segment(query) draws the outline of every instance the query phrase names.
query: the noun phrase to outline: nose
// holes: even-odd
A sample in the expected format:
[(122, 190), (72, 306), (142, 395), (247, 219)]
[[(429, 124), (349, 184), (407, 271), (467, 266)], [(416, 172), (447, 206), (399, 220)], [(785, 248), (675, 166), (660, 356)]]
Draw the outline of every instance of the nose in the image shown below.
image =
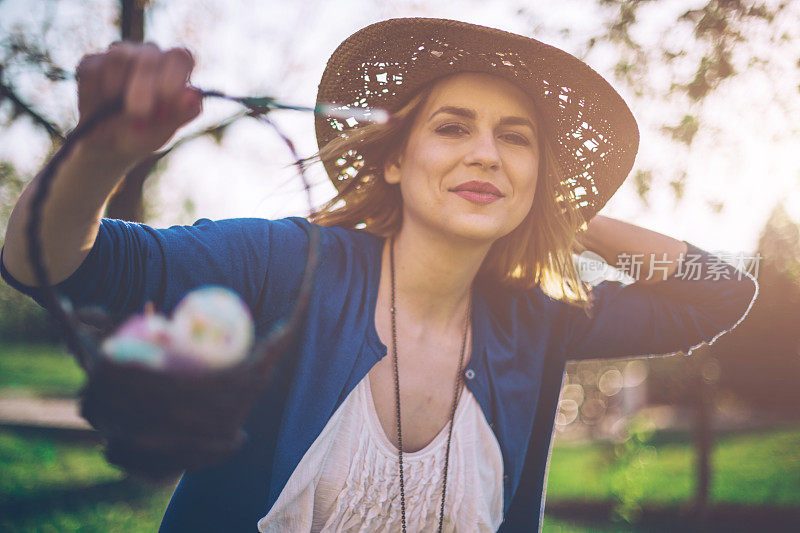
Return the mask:
[(500, 168), (500, 158), (493, 133), (487, 132), (474, 135), (471, 149), (465, 158), (465, 163), (469, 166), (479, 166), (484, 169), (489, 170), (496, 170)]

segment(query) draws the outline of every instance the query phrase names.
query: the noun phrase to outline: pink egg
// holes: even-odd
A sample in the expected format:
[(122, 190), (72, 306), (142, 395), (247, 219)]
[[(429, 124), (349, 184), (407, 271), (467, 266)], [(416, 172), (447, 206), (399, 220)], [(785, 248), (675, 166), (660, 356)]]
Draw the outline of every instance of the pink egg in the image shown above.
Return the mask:
[(136, 364), (152, 368), (160, 369), (164, 368), (167, 353), (173, 344), (170, 323), (163, 315), (155, 314), (146, 314), (144, 315), (134, 315), (127, 320), (111, 335), (104, 340), (101, 348), (107, 357), (118, 362)]
[(124, 322), (114, 333), (114, 337), (130, 337), (149, 341), (167, 346), (171, 343), (172, 335), (170, 322), (165, 316), (155, 313), (150, 314), (134, 315)]

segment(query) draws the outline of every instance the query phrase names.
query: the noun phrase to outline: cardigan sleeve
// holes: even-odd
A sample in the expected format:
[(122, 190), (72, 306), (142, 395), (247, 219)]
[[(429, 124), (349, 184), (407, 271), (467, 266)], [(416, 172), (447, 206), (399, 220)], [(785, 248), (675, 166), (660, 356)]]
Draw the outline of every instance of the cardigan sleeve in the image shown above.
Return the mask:
[[(97, 306), (116, 317), (141, 311), (147, 302), (153, 302), (158, 309), (168, 314), (187, 292), (204, 285), (223, 285), (239, 293), (252, 311), (262, 304), (267, 292), (286, 291), (288, 295), (299, 284), (306, 258), (307, 242), (303, 225), (292, 218), (277, 220), (243, 218), (220, 220), (199, 219), (194, 224), (158, 229), (142, 224), (113, 219), (102, 219), (97, 238), (88, 256), (72, 275), (55, 286), (58, 293), (68, 297), (74, 307)], [(43, 292), (41, 288), (24, 285), (12, 277), (0, 260), (0, 274), (9, 285), (43, 305)], [(273, 265), (274, 274), (267, 275)]]
[(712, 344), (716, 339), (739, 324), (745, 317), (755, 301), (758, 291), (758, 283), (753, 276), (727, 263), (717, 256), (686, 241), (688, 251), (679, 268), (667, 279), (650, 284), (633, 283), (626, 285), (616, 281), (604, 281), (590, 290), (592, 305), (588, 313), (579, 308), (564, 304), (563, 324), (564, 354), (567, 359), (609, 358), (650, 355), (665, 355), (681, 351), (687, 354), (704, 343)]

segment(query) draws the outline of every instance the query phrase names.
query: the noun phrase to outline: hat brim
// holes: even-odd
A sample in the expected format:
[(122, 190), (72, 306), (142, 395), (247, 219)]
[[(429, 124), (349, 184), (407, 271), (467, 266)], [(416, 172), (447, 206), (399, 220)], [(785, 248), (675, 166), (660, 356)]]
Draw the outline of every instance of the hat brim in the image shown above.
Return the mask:
[[(445, 19), (404, 18), (381, 21), (359, 30), (340, 44), (329, 60), (319, 85), (317, 103), (332, 103), (339, 109), (362, 108), (381, 108), (391, 112), (401, 108), (421, 87), (438, 78), (460, 72), (485, 72), (507, 79), (527, 93), (538, 108), (549, 132), (554, 135), (553, 144), (563, 174), (562, 179), (573, 203), (587, 220), (591, 219), (621, 186), (632, 168), (638, 148), (639, 134), (634, 116), (622, 98), (604, 78), (579, 59), (564, 51), (531, 38), (483, 26)], [(317, 114), (315, 121), (317, 140), (320, 148), (359, 122), (355, 119), (344, 120)], [(355, 152), (339, 159), (339, 163), (326, 161), (326, 171), (338, 190), (352, 177), (348, 169), (360, 156)]]

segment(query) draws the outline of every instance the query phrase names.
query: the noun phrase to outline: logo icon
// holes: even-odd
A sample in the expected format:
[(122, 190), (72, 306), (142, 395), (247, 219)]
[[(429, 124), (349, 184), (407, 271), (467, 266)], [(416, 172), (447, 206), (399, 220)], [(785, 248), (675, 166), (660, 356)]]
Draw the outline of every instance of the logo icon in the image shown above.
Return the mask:
[(600, 255), (588, 250), (584, 250), (578, 257), (576, 266), (581, 280), (591, 284), (595, 284), (605, 279), (608, 265)]

